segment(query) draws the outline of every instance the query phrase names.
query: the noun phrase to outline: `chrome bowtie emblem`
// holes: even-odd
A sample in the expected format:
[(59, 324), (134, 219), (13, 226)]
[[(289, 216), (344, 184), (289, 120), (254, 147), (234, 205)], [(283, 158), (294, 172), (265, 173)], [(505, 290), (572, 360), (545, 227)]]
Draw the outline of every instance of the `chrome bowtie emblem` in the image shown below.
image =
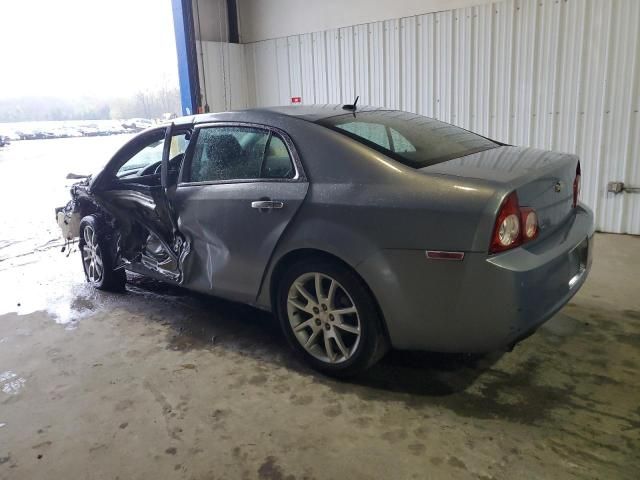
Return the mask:
[(562, 188), (562, 184), (559, 180), (558, 182), (556, 182), (554, 186), (554, 190), (557, 192), (561, 192)]

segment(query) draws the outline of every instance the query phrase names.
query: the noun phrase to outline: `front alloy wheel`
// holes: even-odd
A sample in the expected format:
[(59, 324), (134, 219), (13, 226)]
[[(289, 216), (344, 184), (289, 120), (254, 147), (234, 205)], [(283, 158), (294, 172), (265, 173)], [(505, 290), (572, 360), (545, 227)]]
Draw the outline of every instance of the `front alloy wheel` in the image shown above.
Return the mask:
[(82, 248), (82, 257), (84, 266), (84, 270), (88, 281), (97, 284), (101, 282), (104, 272), (104, 264), (100, 247), (97, 241), (97, 237), (94, 227), (90, 225), (85, 225), (83, 232), (84, 244)]
[(96, 215), (88, 215), (81, 220), (80, 227), (79, 249), (81, 254), (83, 269), (87, 280), (97, 289), (121, 292), (125, 290), (126, 274), (123, 268), (115, 268), (112, 230)]

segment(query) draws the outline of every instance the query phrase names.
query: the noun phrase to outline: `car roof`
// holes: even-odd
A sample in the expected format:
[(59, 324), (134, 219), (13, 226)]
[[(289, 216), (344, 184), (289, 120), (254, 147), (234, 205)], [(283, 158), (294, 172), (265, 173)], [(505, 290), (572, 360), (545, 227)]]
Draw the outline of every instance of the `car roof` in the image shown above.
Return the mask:
[[(254, 117), (263, 117), (272, 115), (276, 117), (293, 117), (312, 122), (316, 122), (328, 118), (353, 113), (349, 110), (344, 109), (342, 104), (314, 104), (312, 105), (301, 105), (279, 106), (250, 109), (240, 110), (229, 112), (199, 114), (187, 118), (195, 123), (202, 123), (215, 121), (219, 121), (229, 114), (233, 114), (234, 117), (244, 117), (248, 122)], [(388, 110), (383, 108), (367, 106), (362, 106), (357, 108), (356, 113), (368, 111), (373, 111)]]

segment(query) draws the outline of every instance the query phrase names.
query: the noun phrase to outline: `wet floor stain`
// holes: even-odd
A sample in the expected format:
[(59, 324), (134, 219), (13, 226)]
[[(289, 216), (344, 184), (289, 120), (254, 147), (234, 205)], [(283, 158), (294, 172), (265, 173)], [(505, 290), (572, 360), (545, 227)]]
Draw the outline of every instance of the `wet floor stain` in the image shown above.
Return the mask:
[(277, 458), (273, 456), (268, 456), (265, 460), (260, 466), (257, 472), (259, 480), (295, 480), (295, 475), (286, 475), (283, 470), (281, 466), (279, 466), (277, 462)]
[(413, 443), (408, 446), (408, 448), (409, 452), (413, 455), (418, 456), (422, 456), (424, 455), (426, 451), (426, 447), (424, 444), (420, 443)]
[(6, 371), (0, 373), (0, 390), (4, 393), (8, 395), (18, 395), (26, 383), (26, 380), (17, 374), (12, 371)]
[(623, 313), (626, 317), (632, 320), (636, 320), (640, 321), (640, 311), (634, 310), (624, 310)]
[(450, 457), (447, 462), (450, 466), (460, 469), (462, 469), (466, 470), (467, 468), (465, 463), (458, 458), (454, 456)]

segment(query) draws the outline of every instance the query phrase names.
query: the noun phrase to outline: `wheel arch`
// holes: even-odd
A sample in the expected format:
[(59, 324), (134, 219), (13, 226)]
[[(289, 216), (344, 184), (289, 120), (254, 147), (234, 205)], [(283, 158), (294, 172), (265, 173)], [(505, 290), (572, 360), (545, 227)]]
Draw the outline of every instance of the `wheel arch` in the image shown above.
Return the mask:
[(303, 259), (308, 260), (325, 260), (339, 263), (352, 271), (357, 276), (374, 300), (375, 306), (382, 323), (382, 330), (387, 341), (391, 340), (388, 332), (386, 319), (378, 301), (368, 283), (361, 275), (354, 266), (336, 255), (320, 249), (314, 248), (299, 248), (290, 251), (280, 257), (277, 261), (272, 269), (268, 279), (268, 295), (269, 305), (272, 312), (276, 312), (277, 308), (277, 294), (279, 285), (283, 275), (290, 266)]

